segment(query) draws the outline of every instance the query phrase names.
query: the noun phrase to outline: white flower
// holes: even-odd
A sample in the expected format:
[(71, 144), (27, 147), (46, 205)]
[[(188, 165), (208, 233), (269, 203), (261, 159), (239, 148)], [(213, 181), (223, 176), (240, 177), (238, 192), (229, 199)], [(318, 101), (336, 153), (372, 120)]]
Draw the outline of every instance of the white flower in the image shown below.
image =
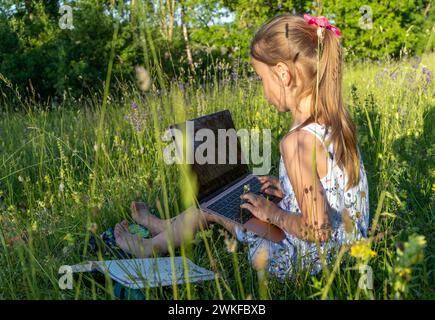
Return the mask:
[(65, 187), (63, 182), (61, 182), (59, 186), (59, 190), (62, 194), (64, 191), (64, 187)]
[(148, 91), (150, 88), (152, 81), (148, 71), (143, 67), (141, 66), (137, 66), (135, 67), (136, 77), (137, 81), (140, 89), (143, 91)]

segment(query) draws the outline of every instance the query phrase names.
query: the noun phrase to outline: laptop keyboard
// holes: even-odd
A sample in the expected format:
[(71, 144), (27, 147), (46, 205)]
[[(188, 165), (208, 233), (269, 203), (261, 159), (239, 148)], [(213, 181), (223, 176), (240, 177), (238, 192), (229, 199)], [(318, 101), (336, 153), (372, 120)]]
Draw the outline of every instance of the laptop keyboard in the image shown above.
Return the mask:
[(245, 201), (239, 197), (242, 195), (244, 190), (244, 185), (249, 185), (250, 192), (258, 195), (262, 193), (260, 191), (261, 185), (260, 181), (255, 177), (253, 177), (245, 183), (241, 185), (234, 190), (230, 193), (220, 199), (207, 207), (212, 210), (217, 212), (222, 215), (241, 224), (243, 224), (253, 217), (249, 210), (241, 208), (239, 206)]

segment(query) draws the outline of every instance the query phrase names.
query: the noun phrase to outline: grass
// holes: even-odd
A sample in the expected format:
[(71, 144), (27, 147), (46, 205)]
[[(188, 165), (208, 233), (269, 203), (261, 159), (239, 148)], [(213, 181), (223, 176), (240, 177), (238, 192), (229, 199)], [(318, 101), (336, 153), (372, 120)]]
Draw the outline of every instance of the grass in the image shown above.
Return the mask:
[[(12, 111), (11, 106), (5, 106), (0, 118), (0, 299), (113, 299), (110, 284), (88, 275), (75, 278), (74, 290), (59, 290), (58, 283), (60, 266), (99, 258), (89, 252), (88, 245), (91, 224), (101, 232), (123, 219), (130, 219), (129, 205), (132, 200), (146, 201), (157, 216), (175, 216), (192, 201), (182, 195), (187, 180), (180, 178), (180, 168), (163, 164), (161, 149), (164, 145), (160, 137), (169, 124), (227, 108), (231, 111), (236, 128), (270, 128), (272, 132), (272, 174), (277, 175), (279, 158), (278, 141), (290, 127), (290, 114), (279, 114), (264, 100), (260, 83), (241, 76), (236, 82), (220, 83), (216, 80), (205, 87), (194, 85), (183, 88), (174, 83), (168, 93), (159, 97), (154, 91), (144, 94), (125, 83), (121, 95), (108, 97), (106, 105), (101, 106), (101, 99), (97, 96), (79, 100), (71, 99), (49, 111), (45, 106), (24, 102), (18, 108), (25, 111)], [(433, 211), (435, 190), (434, 157), (434, 86), (422, 71), (423, 64), (431, 70), (435, 70), (435, 55), (425, 55), (417, 68), (413, 59), (394, 62), (347, 64), (345, 74), (345, 99), (358, 127), (359, 144), (369, 179), (371, 226), (378, 225), (370, 234), (378, 239), (359, 246), (375, 252), (371, 255), (350, 256), (345, 250), (332, 267), (315, 277), (302, 272), (284, 284), (256, 273), (247, 262), (247, 248), (239, 243), (235, 252), (229, 252), (225, 242), (226, 235), (217, 226), (198, 234), (192, 244), (174, 252), (188, 257), (201, 266), (213, 269), (218, 275), (215, 281), (145, 290), (147, 299), (231, 299), (248, 298), (295, 299), (382, 299), (399, 298), (412, 299), (433, 298), (434, 276), (434, 226)], [(359, 289), (359, 265), (368, 264), (373, 270), (374, 289), (370, 290)], [(137, 111), (130, 106), (133, 101), (138, 105)]]

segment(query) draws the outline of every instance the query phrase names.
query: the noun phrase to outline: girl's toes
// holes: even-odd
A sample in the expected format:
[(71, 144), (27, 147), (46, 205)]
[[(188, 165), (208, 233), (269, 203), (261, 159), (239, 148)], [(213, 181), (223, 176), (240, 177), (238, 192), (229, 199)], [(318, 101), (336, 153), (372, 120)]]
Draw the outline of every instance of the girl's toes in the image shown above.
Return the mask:
[(126, 231), (128, 231), (128, 223), (125, 219), (124, 221), (122, 221), (120, 225), (121, 225), (122, 228)]

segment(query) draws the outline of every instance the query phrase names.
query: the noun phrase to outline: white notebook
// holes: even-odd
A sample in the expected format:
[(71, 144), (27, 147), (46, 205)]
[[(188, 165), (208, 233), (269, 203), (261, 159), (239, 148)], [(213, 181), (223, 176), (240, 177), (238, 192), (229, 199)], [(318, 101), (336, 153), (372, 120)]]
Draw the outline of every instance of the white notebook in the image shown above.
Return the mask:
[[(182, 284), (187, 282), (191, 283), (201, 281), (205, 281), (214, 279), (214, 273), (211, 271), (198, 266), (188, 259), (178, 256), (173, 258), (169, 257), (150, 258), (140, 259), (133, 259), (98, 261), (92, 261), (85, 264), (81, 264), (72, 266), (73, 272), (89, 272), (97, 270), (103, 273), (107, 273), (112, 279), (126, 287), (133, 289), (139, 289), (147, 287), (171, 286), (174, 280), (178, 284)], [(186, 273), (184, 264), (186, 264), (187, 271)], [(171, 264), (174, 264), (174, 272)]]

